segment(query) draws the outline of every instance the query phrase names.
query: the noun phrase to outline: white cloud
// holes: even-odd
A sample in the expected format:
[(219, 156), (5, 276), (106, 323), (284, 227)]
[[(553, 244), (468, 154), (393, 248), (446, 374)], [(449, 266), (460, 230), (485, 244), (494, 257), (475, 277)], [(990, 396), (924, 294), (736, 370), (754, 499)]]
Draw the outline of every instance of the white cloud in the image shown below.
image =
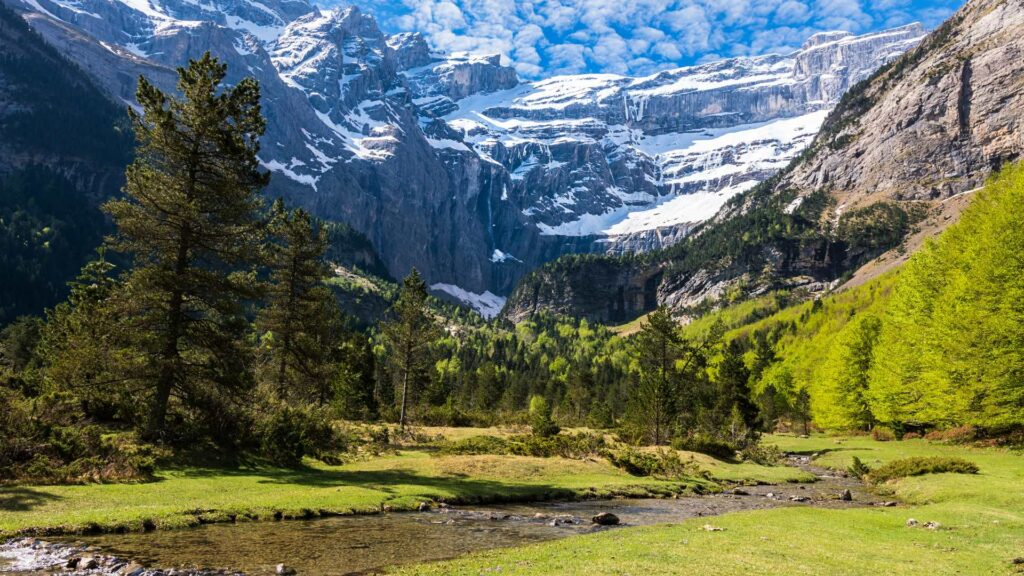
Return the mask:
[[(796, 49), (809, 35), (819, 31), (840, 29), (858, 33), (919, 21), (933, 27), (950, 15), (963, 0), (354, 0), (363, 8), (377, 15), (387, 32), (422, 31), (434, 47), (444, 50), (500, 53), (525, 77), (588, 71), (642, 73), (734, 55), (748, 55)], [(346, 3), (353, 0), (320, 0), (325, 3)]]

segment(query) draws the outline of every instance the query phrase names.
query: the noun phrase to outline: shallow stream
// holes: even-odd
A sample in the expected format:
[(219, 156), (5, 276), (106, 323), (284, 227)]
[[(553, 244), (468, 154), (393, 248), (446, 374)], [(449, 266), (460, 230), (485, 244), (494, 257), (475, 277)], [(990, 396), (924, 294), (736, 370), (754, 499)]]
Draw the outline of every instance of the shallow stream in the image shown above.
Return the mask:
[[(500, 506), (448, 507), (421, 512), (390, 513), (366, 516), (343, 516), (306, 520), (207, 525), (194, 529), (81, 537), (65, 543), (75, 545), (78, 556), (85, 545), (101, 554), (124, 559), (152, 568), (144, 574), (162, 574), (156, 568), (193, 570), (212, 569), (256, 575), (274, 574), (278, 564), (284, 563), (302, 575), (334, 576), (373, 573), (390, 566), (451, 558), (474, 551), (525, 544), (629, 526), (679, 522), (693, 517), (712, 516), (728, 512), (788, 506), (846, 507), (870, 504), (872, 498), (855, 479), (826, 475), (819, 469), (810, 469), (819, 475), (818, 483), (747, 486), (723, 494), (666, 499), (627, 499)], [(34, 559), (27, 559), (27, 547), (9, 544), (0, 548), (0, 571), (19, 575), (52, 574), (53, 562), (65, 563), (70, 554), (48, 560), (37, 544)], [(601, 512), (613, 513), (622, 521), (619, 527), (596, 526), (590, 518)], [(101, 567), (92, 571), (61, 571), (72, 574), (123, 573)], [(11, 562), (4, 569), (4, 554), (18, 559), (13, 573)], [(851, 490), (852, 501), (843, 501), (840, 497), (844, 490)], [(795, 459), (794, 463), (810, 470), (806, 461)]]

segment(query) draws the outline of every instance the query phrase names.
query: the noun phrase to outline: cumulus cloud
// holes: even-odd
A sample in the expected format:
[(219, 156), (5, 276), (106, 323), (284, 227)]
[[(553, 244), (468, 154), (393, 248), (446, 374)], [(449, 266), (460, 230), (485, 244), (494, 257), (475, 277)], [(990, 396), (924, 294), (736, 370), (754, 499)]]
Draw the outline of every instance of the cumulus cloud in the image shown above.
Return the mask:
[[(725, 57), (793, 51), (812, 33), (828, 30), (844, 30), (860, 33), (919, 21), (932, 28), (950, 15), (964, 0), (355, 0), (360, 7), (376, 16), (386, 32), (421, 31), (437, 50), (500, 53), (524, 78), (538, 77), (556, 73), (601, 72), (641, 74)], [(326, 6), (347, 0), (320, 0)]]

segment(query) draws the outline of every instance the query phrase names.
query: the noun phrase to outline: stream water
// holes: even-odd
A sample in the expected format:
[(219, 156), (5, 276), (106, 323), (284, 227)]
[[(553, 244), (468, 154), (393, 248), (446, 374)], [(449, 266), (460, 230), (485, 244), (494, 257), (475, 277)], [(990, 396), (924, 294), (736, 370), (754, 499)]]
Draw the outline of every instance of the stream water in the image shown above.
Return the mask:
[[(335, 576), (372, 573), (390, 566), (451, 558), (473, 551), (518, 545), (622, 527), (600, 527), (590, 520), (599, 512), (612, 512), (627, 526), (677, 522), (694, 517), (782, 506), (813, 506), (836, 507), (867, 505), (872, 498), (855, 479), (820, 474), (818, 483), (741, 487), (734, 493), (674, 499), (628, 499), (499, 506), (449, 507), (423, 512), (392, 513), (366, 516), (343, 516), (301, 521), (261, 522), (207, 525), (196, 529), (82, 537), (71, 542), (79, 552), (86, 545), (100, 554), (129, 559), (143, 566), (191, 570), (220, 569), (254, 575), (274, 574), (277, 564), (284, 563), (303, 575)], [(45, 552), (33, 560), (24, 558), (30, 542), (0, 547), (0, 571), (19, 575), (52, 574)], [(851, 490), (852, 501), (844, 501), (840, 497), (844, 490)], [(63, 566), (69, 554), (53, 561)], [(14, 559), (5, 570), (3, 556)], [(83, 574), (105, 573), (101, 570), (76, 572)]]

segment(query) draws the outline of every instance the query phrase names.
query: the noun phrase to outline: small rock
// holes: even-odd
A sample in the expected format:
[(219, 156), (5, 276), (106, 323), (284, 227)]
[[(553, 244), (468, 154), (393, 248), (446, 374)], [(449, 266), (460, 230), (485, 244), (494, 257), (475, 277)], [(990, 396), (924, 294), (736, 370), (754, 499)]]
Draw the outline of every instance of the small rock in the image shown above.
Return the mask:
[(772, 492), (768, 492), (765, 496), (765, 497), (771, 499), (773, 499), (777, 496)]
[(123, 576), (141, 576), (145, 571), (144, 567), (136, 563), (129, 563), (121, 569), (120, 574)]
[(279, 576), (295, 576), (297, 573), (295, 569), (286, 565), (282, 563), (276, 566), (276, 574)]
[(941, 528), (941, 524), (937, 522), (931, 521), (924, 523), (924, 528), (931, 530), (937, 530)]
[(718, 531), (724, 531), (724, 528), (719, 527), (708, 524), (706, 524), (701, 528), (705, 531), (713, 532)]
[(897, 504), (897, 502), (891, 501), (885, 501), (880, 503), (877, 505), (884, 507), (895, 507)]
[(847, 501), (848, 502), (853, 500), (852, 492), (848, 489), (847, 489), (842, 492), (840, 499), (843, 501)]
[(797, 502), (807, 502), (811, 500), (809, 497), (805, 496), (798, 496), (794, 495), (789, 498), (790, 501)]
[(538, 512), (533, 515), (534, 520), (535, 519), (545, 519), (549, 516), (543, 513)]
[(915, 519), (911, 518), (906, 521), (906, 526), (909, 527), (915, 527), (918, 525), (918, 521)]
[(732, 490), (732, 494), (740, 496), (746, 496), (750, 494), (749, 492), (741, 488), (736, 488)]
[(602, 512), (594, 516), (591, 519), (594, 524), (604, 526), (617, 525), (621, 522), (618, 516), (608, 512)]
[(72, 569), (77, 568), (82, 558), (76, 557), (72, 557), (74, 558), (69, 559), (65, 565), (66, 568)]
[(385, 504), (381, 506), (381, 510), (384, 512), (390, 512), (393, 510), (392, 506)]
[(95, 569), (99, 567), (99, 563), (96, 558), (90, 558), (84, 558), (80, 561), (79, 566), (81, 569), (88, 570)]
[(418, 505), (418, 511), (423, 512), (430, 511), (431, 509), (431, 505), (427, 502), (423, 501), (425, 502), (420, 502)]
[(1018, 557), (1014, 559), (1010, 562), (1014, 565), (1024, 565), (1024, 557)]

